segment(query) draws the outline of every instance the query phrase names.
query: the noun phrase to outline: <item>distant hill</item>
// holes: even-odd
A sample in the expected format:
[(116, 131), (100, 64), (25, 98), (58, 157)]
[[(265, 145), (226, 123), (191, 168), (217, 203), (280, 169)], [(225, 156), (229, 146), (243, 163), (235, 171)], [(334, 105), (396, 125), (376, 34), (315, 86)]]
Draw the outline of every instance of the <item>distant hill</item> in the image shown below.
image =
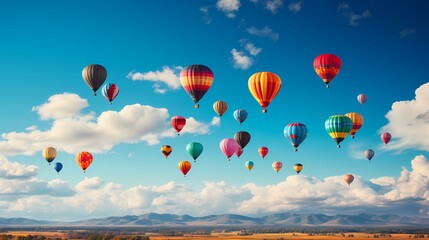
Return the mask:
[(121, 217), (113, 217), (99, 218), (70, 222), (41, 221), (24, 218), (0, 218), (0, 227), (9, 226), (57, 226), (76, 227), (80, 226), (91, 227), (171, 227), (195, 227), (246, 226), (246, 227), (257, 226), (296, 227), (306, 226), (333, 227), (385, 227), (402, 226), (425, 227), (429, 226), (429, 218), (408, 217), (393, 215), (377, 215), (364, 213), (356, 215), (336, 215), (332, 216), (321, 214), (307, 214), (285, 213), (274, 214), (261, 217), (250, 217), (232, 214), (212, 215), (200, 217), (195, 217), (187, 215), (159, 214), (153, 213), (138, 215), (129, 215)]

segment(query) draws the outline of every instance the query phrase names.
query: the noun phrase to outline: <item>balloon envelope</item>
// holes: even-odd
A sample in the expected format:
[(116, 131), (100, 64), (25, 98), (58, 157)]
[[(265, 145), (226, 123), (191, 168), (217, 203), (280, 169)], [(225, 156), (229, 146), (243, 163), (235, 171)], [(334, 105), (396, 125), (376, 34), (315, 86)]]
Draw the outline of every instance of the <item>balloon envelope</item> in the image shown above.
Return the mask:
[(221, 150), (228, 159), (236, 152), (239, 147), (239, 146), (235, 140), (230, 138), (226, 138), (221, 141), (219, 145)]
[(62, 170), (63, 166), (60, 162), (56, 162), (54, 165), (54, 168), (57, 173), (58, 173)]
[(346, 174), (344, 177), (344, 181), (349, 185), (353, 182), (354, 178), (354, 176), (350, 174)]
[(235, 153), (235, 156), (236, 154), (239, 159), (242, 154), (244, 150), (240, 147), (238, 147)]
[(188, 175), (187, 174), (190, 170), (192, 166), (192, 164), (188, 161), (184, 160), (184, 161), (179, 162), (178, 167), (180, 171), (181, 171), (184, 176)]
[(93, 157), (91, 153), (84, 151), (85, 152), (81, 152), (76, 155), (76, 159), (77, 163), (82, 169), (85, 173), (85, 171), (91, 164), (93, 160)]
[(221, 118), (223, 114), (227, 111), (228, 107), (228, 106), (227, 102), (223, 101), (219, 100), (221, 101), (217, 101), (213, 104), (213, 108), (216, 113), (217, 113)]
[(298, 146), (305, 140), (308, 134), (308, 131), (306, 125), (302, 123), (300, 123), (294, 122), (296, 123), (291, 123), (287, 125), (284, 129), (284, 134), (285, 136), (294, 147), (296, 152), (298, 150)]
[(264, 157), (268, 154), (269, 150), (267, 147), (263, 146), (259, 148), (258, 151), (261, 157), (264, 158), (266, 158)]
[(303, 167), (303, 165), (299, 163), (298, 163), (294, 165), (294, 169), (297, 173), (298, 174), (302, 171)]
[(364, 122), (364, 119), (361, 114), (355, 112), (351, 112), (344, 115), (348, 117), (352, 120), (352, 130), (350, 131), (350, 135), (351, 135), (353, 139), (356, 133), (362, 126)]
[(240, 131), (236, 133), (235, 132), (234, 138), (235, 140), (242, 149), (246, 148), (245, 147), (249, 142), (251, 138), (251, 134), (245, 131)]
[(333, 54), (321, 54), (314, 59), (313, 64), (314, 69), (317, 74), (323, 81), (326, 85), (327, 89), (329, 86), (329, 84), (336, 76), (339, 73), (342, 66), (342, 62), (340, 58), (337, 56)]
[(240, 123), (241, 126), (244, 121), (245, 121), (248, 116), (248, 114), (246, 110), (242, 110), (240, 109), (235, 111), (234, 111), (233, 115), (236, 120)]
[(245, 163), (245, 167), (250, 171), (254, 166), (254, 162), (252, 161), (248, 161)]
[(181, 130), (183, 129), (186, 124), (186, 119), (184, 117), (180, 116), (174, 116), (170, 121), (172, 126), (176, 131), (178, 134), (179, 135)]
[(95, 95), (96, 95), (96, 91), (101, 87), (105, 80), (107, 76), (107, 71), (102, 65), (96, 64), (90, 64), (84, 68), (82, 72), (82, 76), (87, 85), (93, 90), (94, 94)]
[(195, 142), (191, 142), (193, 143), (189, 143), (186, 147), (186, 149), (189, 155), (195, 160), (200, 156), (203, 151), (203, 145), (201, 143)]
[(180, 76), (180, 80), (181, 84), (185, 90), (192, 98), (195, 104), (195, 108), (199, 107), (198, 103), (210, 88), (212, 84), (214, 79), (214, 75), (212, 71), (209, 67), (203, 65), (197, 64), (193, 64), (195, 65), (190, 65), (186, 67), (181, 71)]
[(161, 147), (161, 151), (163, 155), (167, 158), (169, 158), (167, 157), (171, 154), (172, 150), (172, 147), (169, 145), (164, 145)]
[(248, 87), (250, 92), (255, 99), (261, 106), (264, 113), (267, 111), (266, 109), (274, 98), (276, 97), (281, 88), (282, 83), (280, 77), (274, 73), (268, 72), (257, 72), (250, 77), (248, 81)]
[(281, 169), (283, 165), (282, 162), (278, 161), (274, 162), (273, 161), (272, 168), (277, 172), (279, 172)]
[(359, 94), (357, 97), (358, 102), (362, 105), (365, 104), (368, 99), (368, 96), (365, 94)]
[(387, 143), (391, 140), (391, 136), (392, 137), (390, 133), (386, 132), (385, 132), (381, 134), (381, 139), (387, 146)]
[(43, 149), (42, 155), (46, 160), (49, 164), (56, 158), (57, 152), (55, 148), (51, 147), (47, 147)]
[(341, 115), (334, 115), (330, 117), (325, 121), (325, 128), (328, 134), (337, 142), (337, 146), (340, 147), (340, 141), (341, 143), (348, 134), (349, 134), (352, 129), (353, 125), (352, 121), (349, 117)]
[(365, 150), (364, 154), (367, 159), (370, 160), (374, 157), (375, 153), (372, 149), (369, 149)]
[(117, 96), (119, 92), (119, 88), (116, 84), (112, 83), (108, 83), (104, 85), (102, 89), (102, 94), (105, 98), (107, 100), (111, 103)]

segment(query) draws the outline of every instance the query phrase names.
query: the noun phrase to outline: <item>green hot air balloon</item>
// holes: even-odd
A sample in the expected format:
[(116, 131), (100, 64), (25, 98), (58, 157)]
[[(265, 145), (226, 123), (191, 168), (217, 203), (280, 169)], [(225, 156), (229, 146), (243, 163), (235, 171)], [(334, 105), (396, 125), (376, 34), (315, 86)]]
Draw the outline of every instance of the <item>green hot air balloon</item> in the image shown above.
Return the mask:
[(200, 156), (203, 151), (203, 145), (201, 143), (195, 142), (191, 142), (193, 143), (189, 143), (186, 147), (186, 149), (188, 153), (194, 160), (195, 163), (196, 161), (196, 159)]
[(338, 148), (340, 148), (340, 142), (342, 142), (347, 136), (353, 128), (353, 124), (352, 120), (348, 117), (343, 115), (334, 115), (330, 117), (325, 121), (325, 128), (327, 132), (337, 143)]

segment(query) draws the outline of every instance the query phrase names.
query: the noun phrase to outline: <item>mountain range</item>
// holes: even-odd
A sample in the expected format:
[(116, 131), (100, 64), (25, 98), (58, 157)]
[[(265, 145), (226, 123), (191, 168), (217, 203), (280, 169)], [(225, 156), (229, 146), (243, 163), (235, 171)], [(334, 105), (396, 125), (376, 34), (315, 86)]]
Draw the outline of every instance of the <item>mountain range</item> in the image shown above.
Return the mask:
[(24, 218), (0, 218), (0, 227), (15, 226), (53, 226), (76, 227), (217, 227), (226, 226), (231, 227), (244, 226), (248, 227), (253, 226), (300, 227), (304, 226), (333, 227), (350, 227), (354, 226), (359, 227), (381, 227), (404, 226), (426, 227), (429, 226), (429, 218), (410, 217), (394, 215), (377, 215), (364, 213), (356, 215), (335, 215), (331, 216), (322, 214), (307, 214), (285, 213), (274, 214), (261, 217), (251, 217), (233, 214), (213, 215), (199, 217), (195, 217), (188, 215), (180, 215), (149, 213), (141, 215), (130, 215), (119, 217), (115, 217), (97, 218), (79, 221), (68, 222), (52, 221), (43, 221)]

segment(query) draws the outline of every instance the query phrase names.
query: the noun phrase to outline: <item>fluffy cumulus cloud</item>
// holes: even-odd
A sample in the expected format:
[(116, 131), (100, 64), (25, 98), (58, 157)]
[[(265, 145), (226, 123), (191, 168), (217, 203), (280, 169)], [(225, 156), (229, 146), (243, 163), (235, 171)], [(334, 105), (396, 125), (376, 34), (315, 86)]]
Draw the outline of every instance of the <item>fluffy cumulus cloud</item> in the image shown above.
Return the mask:
[(231, 54), (233, 59), (234, 67), (240, 69), (245, 70), (249, 68), (253, 65), (254, 62), (252, 58), (248, 56), (242, 51), (237, 51), (234, 47), (231, 51)]
[(131, 71), (126, 77), (134, 81), (148, 81), (153, 82), (154, 91), (158, 93), (164, 94), (167, 90), (171, 89), (175, 90), (180, 88), (180, 71), (184, 68), (180, 66), (174, 67), (163, 66), (161, 70), (142, 72)]
[(388, 131), (392, 134), (393, 138), (387, 147), (394, 149), (404, 149), (411, 148), (429, 151), (429, 82), (420, 86), (415, 92), (415, 97), (413, 100), (399, 101), (393, 103), (390, 111), (386, 115), (388, 122), (388, 124), (382, 127), (380, 132)]
[(279, 38), (279, 34), (273, 31), (270, 27), (266, 26), (264, 28), (260, 29), (253, 26), (251, 27), (246, 29), (247, 32), (252, 35), (263, 37), (268, 37), (275, 41), (277, 41)]
[(274, 14), (276, 14), (278, 10), (278, 9), (283, 7), (283, 0), (269, 0), (265, 2), (265, 9), (269, 10), (270, 11)]
[(361, 14), (357, 14), (352, 11), (350, 5), (347, 5), (349, 4), (343, 2), (339, 4), (337, 10), (344, 16), (348, 19), (350, 25), (354, 26), (358, 26), (360, 20), (366, 19), (371, 17), (371, 12), (368, 10), (364, 10)]
[(217, 0), (216, 6), (218, 10), (219, 10), (225, 13), (226, 16), (230, 18), (234, 18), (236, 15), (236, 11), (237, 13), (241, 5), (240, 0)]
[[(89, 106), (88, 101), (85, 99), (80, 98), (77, 94), (67, 93), (57, 94), (50, 97), (47, 102), (41, 105), (32, 107), (32, 110), (37, 112), (42, 120), (53, 119), (59, 119), (64, 118), (81, 116), (81, 110)], [(35, 126), (30, 127), (26, 129), (30, 130), (34, 130)]]
[(2, 216), (28, 216), (41, 219), (48, 213), (51, 218), (63, 220), (63, 216), (68, 216), (67, 220), (76, 219), (134, 214), (142, 214), (150, 212), (178, 214), (190, 214), (196, 216), (214, 214), (233, 213), (247, 215), (257, 214), (262, 215), (287, 211), (312, 212), (329, 214), (370, 212), (380, 214), (393, 213), (398, 214), (417, 215), (429, 212), (429, 161), (422, 155), (415, 157), (411, 162), (412, 170), (403, 169), (398, 178), (388, 177), (382, 177), (366, 181), (357, 175), (350, 187), (344, 183), (343, 176), (334, 176), (321, 179), (303, 175), (290, 176), (276, 184), (264, 186), (250, 183), (239, 186), (230, 185), (225, 182), (205, 182), (201, 189), (192, 189), (183, 184), (169, 182), (161, 185), (147, 186), (142, 185), (128, 186), (105, 181), (97, 177), (84, 179), (74, 186), (70, 186), (67, 182), (57, 179), (47, 182), (40, 180), (35, 177), (10, 179), (0, 179), (0, 196), (2, 196), (0, 212)]
[(293, 13), (299, 13), (297, 12), (301, 11), (303, 3), (303, 1), (299, 1), (295, 2), (291, 2), (288, 6), (288, 9)]
[[(145, 142), (150, 145), (157, 144), (161, 138), (177, 136), (169, 123), (170, 117), (167, 109), (137, 104), (124, 106), (120, 111), (106, 111), (97, 116), (80, 113), (86, 105), (82, 104), (79, 108), (74, 108), (69, 105), (74, 105), (78, 102), (87, 103), (87, 101), (74, 94), (65, 93), (55, 95), (55, 98), (51, 97), (47, 103), (34, 107), (41, 116), (49, 116), (54, 119), (51, 128), (45, 131), (41, 131), (37, 127), (27, 128), (27, 132), (11, 132), (1, 134), (0, 151), (3, 155), (32, 155), (44, 148), (45, 146), (54, 145), (59, 150), (74, 154), (82, 149), (94, 152), (105, 152), (111, 149), (115, 145), (123, 143), (132, 143)], [(187, 119), (188, 123), (182, 131), (184, 133), (197, 134), (206, 134), (210, 132), (210, 128), (214, 124), (201, 122), (189, 116)], [(57, 108), (72, 109), (74, 110), (66, 111), (59, 115), (55, 112), (59, 109)], [(68, 100), (71, 95), (75, 101), (65, 101), (60, 97), (63, 96)]]

